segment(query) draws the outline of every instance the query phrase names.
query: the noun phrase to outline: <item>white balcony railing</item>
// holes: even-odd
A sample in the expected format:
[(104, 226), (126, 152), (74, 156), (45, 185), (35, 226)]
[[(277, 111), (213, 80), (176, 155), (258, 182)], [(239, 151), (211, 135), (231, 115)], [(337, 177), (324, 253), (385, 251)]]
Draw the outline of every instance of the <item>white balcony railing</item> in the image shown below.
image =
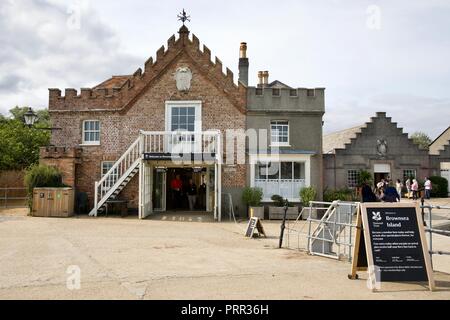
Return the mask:
[(175, 132), (141, 132), (143, 144), (143, 153), (153, 153), (170, 154), (189, 153), (217, 154), (220, 134), (218, 131), (195, 132), (179, 131)]

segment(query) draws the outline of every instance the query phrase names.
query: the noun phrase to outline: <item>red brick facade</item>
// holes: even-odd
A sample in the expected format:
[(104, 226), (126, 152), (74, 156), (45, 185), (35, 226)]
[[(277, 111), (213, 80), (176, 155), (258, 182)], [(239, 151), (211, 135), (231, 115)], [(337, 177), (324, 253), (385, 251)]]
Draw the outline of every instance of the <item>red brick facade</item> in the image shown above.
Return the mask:
[[(63, 129), (52, 133), (52, 145), (68, 148), (81, 148), (80, 161), (75, 173), (75, 185), (78, 191), (87, 192), (91, 202), (93, 201), (94, 183), (101, 178), (101, 161), (116, 161), (137, 138), (140, 130), (151, 131), (165, 131), (165, 101), (195, 100), (202, 101), (202, 131), (220, 129), (225, 137), (225, 129), (246, 129), (246, 88), (242, 84), (236, 85), (233, 80), (233, 74), (227, 69), (226, 75), (222, 71), (222, 64), (217, 58), (213, 64), (209, 49), (204, 46), (202, 52), (199, 47), (199, 40), (194, 36), (190, 39), (187, 27), (181, 27), (178, 40), (173, 36), (169, 39), (167, 49), (161, 48), (157, 53), (156, 62), (151, 57), (145, 64), (145, 71), (137, 70), (134, 75), (127, 78), (121, 87), (103, 87), (91, 89), (81, 89), (80, 96), (75, 89), (66, 89), (64, 98), (61, 94), (61, 90), (50, 89), (49, 109), (53, 126)], [(101, 128), (100, 146), (82, 146), (82, 126), (84, 120), (99, 120)], [(189, 67), (193, 75), (190, 92), (183, 93), (177, 90), (174, 74), (178, 67)], [(246, 166), (238, 166), (236, 173), (223, 173), (223, 186), (236, 187), (244, 187), (246, 183)], [(131, 201), (133, 207), (137, 206), (138, 180), (135, 176), (122, 194)], [(55, 164), (59, 161), (64, 170), (69, 170), (63, 156), (56, 159), (43, 154), (43, 161)]]

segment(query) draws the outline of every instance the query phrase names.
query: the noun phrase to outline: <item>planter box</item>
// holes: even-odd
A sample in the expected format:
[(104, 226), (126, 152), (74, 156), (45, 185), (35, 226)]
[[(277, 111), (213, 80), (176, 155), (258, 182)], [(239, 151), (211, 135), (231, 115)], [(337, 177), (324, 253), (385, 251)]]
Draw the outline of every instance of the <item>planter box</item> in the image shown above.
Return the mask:
[[(269, 219), (272, 220), (282, 220), (284, 216), (284, 207), (277, 207), (269, 206)], [(299, 208), (297, 207), (289, 207), (287, 213), (286, 219), (291, 220), (296, 220), (299, 214)]]
[(74, 210), (74, 190), (71, 188), (35, 188), (33, 191), (33, 207), (31, 215), (35, 217), (68, 217), (73, 216)]
[(264, 219), (264, 207), (249, 207), (249, 216), (250, 218), (254, 217), (258, 218), (262, 220)]

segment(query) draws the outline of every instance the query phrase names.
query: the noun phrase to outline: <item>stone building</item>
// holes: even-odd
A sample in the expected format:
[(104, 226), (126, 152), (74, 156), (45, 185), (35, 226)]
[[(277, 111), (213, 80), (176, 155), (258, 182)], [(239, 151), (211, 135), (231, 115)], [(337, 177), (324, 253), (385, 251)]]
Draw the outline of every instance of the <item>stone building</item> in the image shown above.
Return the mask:
[[(239, 80), (235, 84), (233, 73), (227, 68), (224, 74), (222, 62), (216, 57), (213, 63), (210, 50), (205, 46), (200, 47), (200, 40), (183, 25), (179, 31), (179, 37), (172, 36), (156, 53), (156, 59), (147, 59), (143, 70), (139, 69), (130, 75), (114, 76), (93, 88), (75, 89), (66, 89), (64, 94), (58, 89), (49, 89), (49, 112), (53, 126), (61, 129), (52, 133), (52, 146), (41, 150), (41, 162), (59, 166), (63, 171), (65, 182), (88, 196), (93, 215), (100, 213), (109, 200), (127, 199), (129, 208), (136, 209), (140, 218), (173, 209), (170, 182), (179, 174), (185, 183), (190, 179), (206, 188), (203, 200), (197, 209), (212, 214), (219, 222), (222, 217), (222, 200), (230, 194), (237, 215), (246, 215), (246, 207), (240, 202), (243, 187), (256, 183), (252, 176), (256, 168), (248, 163), (251, 145), (246, 145), (246, 139), (228, 139), (228, 132), (245, 132), (249, 129), (267, 129), (273, 147), (280, 151), (269, 151), (264, 156), (283, 155), (278, 159), (280, 172), (275, 180), (275, 172), (269, 181), (277, 192), (298, 202), (299, 196), (293, 185), (312, 186), (322, 190), (321, 159), (322, 118), (324, 111), (324, 89), (294, 89), (277, 82), (270, 84), (262, 83), (257, 87), (248, 87), (249, 61), (246, 55), (246, 44), (242, 44), (239, 62)], [(245, 153), (243, 162), (222, 152), (229, 143)]]
[(430, 161), (432, 170), (430, 175), (437, 176), (441, 176), (447, 179), (449, 183), (449, 194), (450, 192), (450, 127), (449, 127), (431, 143), (430, 148)]
[(334, 189), (356, 187), (358, 180), (358, 174), (360, 170), (366, 170), (372, 173), (375, 184), (384, 178), (405, 180), (405, 178), (413, 176), (422, 179), (428, 176), (432, 170), (428, 150), (422, 149), (411, 140), (407, 134), (383, 112), (379, 112), (368, 122), (363, 125), (327, 135), (324, 135), (323, 149), (324, 157), (324, 188)]

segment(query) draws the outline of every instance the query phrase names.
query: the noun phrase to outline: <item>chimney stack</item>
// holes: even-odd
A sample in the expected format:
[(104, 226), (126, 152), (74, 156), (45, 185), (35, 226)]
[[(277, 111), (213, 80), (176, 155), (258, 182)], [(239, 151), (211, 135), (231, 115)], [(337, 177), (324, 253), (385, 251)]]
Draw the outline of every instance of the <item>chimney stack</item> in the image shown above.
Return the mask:
[(264, 79), (264, 73), (263, 71), (259, 71), (258, 74), (258, 87), (261, 87), (259, 88), (263, 87)]
[(263, 74), (263, 86), (266, 87), (268, 86), (269, 82), (269, 71), (264, 71)]
[(247, 57), (247, 43), (243, 42), (240, 46), (240, 50), (239, 69), (239, 81), (246, 86), (248, 86), (249, 63), (249, 59)]

